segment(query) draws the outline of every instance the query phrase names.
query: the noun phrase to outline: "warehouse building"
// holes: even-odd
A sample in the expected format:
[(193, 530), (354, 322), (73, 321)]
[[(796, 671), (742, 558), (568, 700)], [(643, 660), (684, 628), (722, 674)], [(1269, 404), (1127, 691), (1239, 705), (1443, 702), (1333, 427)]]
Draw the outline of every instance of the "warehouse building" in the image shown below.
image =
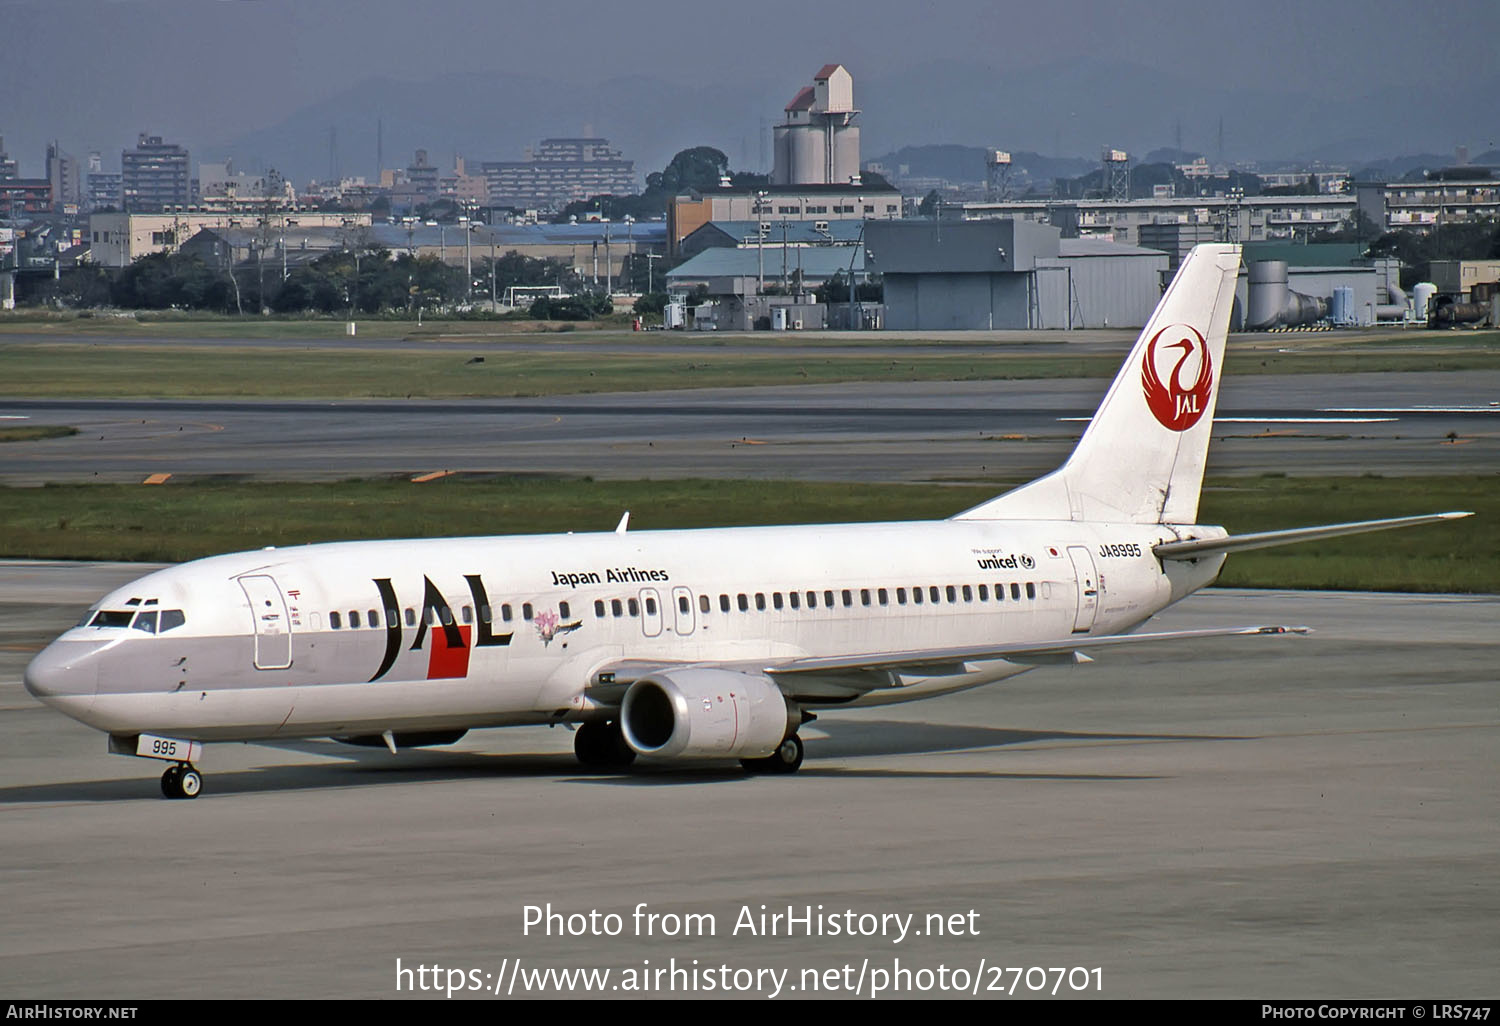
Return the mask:
[(1062, 239), (1059, 229), (1025, 219), (957, 222), (914, 220), (867, 223), (864, 262), (869, 273), (883, 276), (887, 330), (978, 330), (1136, 327), (1143, 326), (1160, 298), (1169, 265), (1166, 253), (1102, 240)]

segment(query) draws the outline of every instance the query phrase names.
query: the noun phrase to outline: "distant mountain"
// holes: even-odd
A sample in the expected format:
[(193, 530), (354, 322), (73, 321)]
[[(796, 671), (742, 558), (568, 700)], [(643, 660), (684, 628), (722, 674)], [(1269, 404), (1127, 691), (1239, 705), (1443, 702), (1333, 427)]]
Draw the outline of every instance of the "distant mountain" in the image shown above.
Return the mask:
[[(1145, 155), (1174, 144), (1180, 127), (1185, 148), (1219, 160), (1221, 120), (1223, 157), (1234, 160), (1321, 160), (1360, 167), (1384, 160), (1398, 145), (1448, 153), (1456, 141), (1496, 138), (1495, 115), (1472, 97), (1500, 94), (1500, 73), (1459, 87), (1391, 86), (1361, 97), (1218, 88), (1153, 67), (1078, 59), (1037, 70), (949, 62), (882, 74), (854, 71), (864, 154), (891, 165), (906, 163), (918, 175), (982, 182), (984, 148), (1004, 148), (1033, 177), (1078, 176), (1106, 145)], [(454, 150), (474, 161), (518, 158), (541, 138), (591, 133), (609, 138), (644, 174), (661, 168), (677, 150), (699, 144), (716, 146), (738, 170), (770, 170), (770, 134), (795, 83), (717, 79), (686, 88), (642, 74), (589, 85), (578, 80), (457, 72), (420, 83), (371, 78), (260, 131), (204, 141), (190, 140), (195, 160), (234, 159), (248, 168), (269, 162), (294, 181), (327, 177), (334, 164), (344, 174), (375, 174), (377, 118), (384, 121), (384, 165), (405, 166), (420, 146), (437, 165), (449, 166)], [(1064, 158), (1063, 167), (1048, 167), (1042, 153)], [(924, 154), (907, 159), (898, 154), (917, 148)]]
[(455, 152), (466, 158), (475, 173), (481, 160), (522, 160), (525, 148), (547, 137), (602, 135), (634, 162), (639, 179), (662, 168), (679, 149), (706, 144), (724, 151), (735, 169), (756, 169), (761, 160), (760, 123), (784, 88), (746, 83), (685, 89), (645, 76), (623, 77), (588, 88), (518, 75), (462, 73), (414, 83), (381, 78), (367, 80), (263, 130), (220, 140), (193, 149), (195, 161), (235, 157), (236, 163), (269, 162), (293, 182), (328, 178), (335, 163), (342, 174), (375, 177), (377, 158), (377, 123), (383, 126), (383, 161), (386, 169), (410, 165), (416, 149), (427, 149), (430, 162), (449, 169)]

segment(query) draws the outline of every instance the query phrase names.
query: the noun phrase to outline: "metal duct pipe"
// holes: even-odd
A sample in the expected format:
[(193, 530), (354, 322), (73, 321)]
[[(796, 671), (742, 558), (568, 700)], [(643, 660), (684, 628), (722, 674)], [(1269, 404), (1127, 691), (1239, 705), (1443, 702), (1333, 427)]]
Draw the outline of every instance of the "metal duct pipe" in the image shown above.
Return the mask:
[(1259, 261), (1250, 266), (1248, 274), (1248, 313), (1245, 326), (1249, 330), (1261, 330), (1312, 323), (1328, 317), (1329, 299), (1309, 296), (1289, 290), (1287, 264), (1283, 261)]

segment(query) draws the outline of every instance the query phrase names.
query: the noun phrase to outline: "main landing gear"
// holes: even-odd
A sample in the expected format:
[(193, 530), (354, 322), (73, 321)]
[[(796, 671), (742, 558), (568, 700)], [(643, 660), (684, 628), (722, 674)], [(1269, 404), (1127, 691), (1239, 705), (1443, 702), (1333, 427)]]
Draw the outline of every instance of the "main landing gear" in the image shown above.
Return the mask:
[(804, 746), (798, 734), (791, 734), (782, 741), (770, 756), (752, 759), (742, 759), (741, 764), (747, 773), (790, 774), (795, 773), (801, 766), (804, 756)]
[(602, 722), (591, 721), (580, 724), (574, 735), (576, 757), (583, 766), (593, 769), (610, 770), (621, 770), (630, 766), (636, 758), (636, 752), (625, 742), (619, 721)]
[(169, 799), (195, 799), (202, 790), (203, 783), (201, 774), (189, 763), (179, 763), (167, 768), (161, 779), (162, 794)]

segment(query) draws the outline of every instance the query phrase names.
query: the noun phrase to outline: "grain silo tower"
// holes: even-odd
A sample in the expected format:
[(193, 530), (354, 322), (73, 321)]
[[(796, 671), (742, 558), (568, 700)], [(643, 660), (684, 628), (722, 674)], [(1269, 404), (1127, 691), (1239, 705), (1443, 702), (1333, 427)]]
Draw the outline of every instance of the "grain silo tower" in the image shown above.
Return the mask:
[(802, 88), (785, 109), (785, 121), (774, 129), (775, 149), (774, 165), (771, 181), (772, 185), (847, 184), (860, 171), (859, 128), (854, 122), (859, 112), (853, 105), (852, 77), (842, 65), (830, 64), (818, 70), (812, 86)]

